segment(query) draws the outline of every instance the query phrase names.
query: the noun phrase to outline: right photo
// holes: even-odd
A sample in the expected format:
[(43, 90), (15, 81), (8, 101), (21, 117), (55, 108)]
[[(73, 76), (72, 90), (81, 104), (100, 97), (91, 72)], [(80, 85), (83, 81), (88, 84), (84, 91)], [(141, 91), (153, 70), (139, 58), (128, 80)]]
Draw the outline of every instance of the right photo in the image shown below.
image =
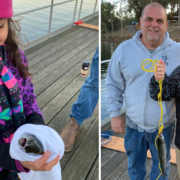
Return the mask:
[(0, 180), (99, 180), (99, 174), (99, 80), (99, 0), (86, 1), (82, 0), (38, 0), (34, 1), (30, 0), (0, 0)]
[(108, 180), (179, 180), (180, 178), (180, 0), (154, 1), (145, 1), (123, 0), (116, 1), (108, 0), (103, 0), (101, 3), (101, 180)]

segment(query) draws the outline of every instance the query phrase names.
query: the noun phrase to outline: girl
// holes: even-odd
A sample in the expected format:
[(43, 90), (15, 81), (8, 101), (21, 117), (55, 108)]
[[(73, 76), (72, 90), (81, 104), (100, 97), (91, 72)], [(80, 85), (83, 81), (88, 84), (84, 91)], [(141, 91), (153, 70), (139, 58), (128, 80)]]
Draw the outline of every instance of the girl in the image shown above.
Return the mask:
[(157, 101), (158, 100), (157, 96), (159, 92), (159, 85), (158, 81), (161, 79), (165, 79), (163, 80), (162, 89), (162, 101), (170, 101), (174, 98), (175, 98), (176, 110), (176, 117), (177, 121), (176, 126), (175, 147), (176, 153), (176, 162), (178, 170), (179, 176), (180, 174), (180, 132), (180, 66), (179, 66), (168, 76), (165, 74), (166, 70), (166, 68), (164, 63), (161, 59), (160, 61), (157, 65), (157, 69), (155, 73), (154, 71), (154, 75), (151, 79), (150, 84), (150, 97)]
[(0, 0), (0, 180), (20, 180), (16, 172), (29, 172), (29, 169), (36, 171), (47, 171), (51, 170), (53, 166), (57, 164), (59, 159), (59, 155), (53, 160), (48, 163), (46, 163), (50, 155), (48, 151), (44, 153), (41, 158), (33, 162), (22, 162), (12, 159), (9, 154), (10, 143), (12, 139), (14, 132), (22, 125), (26, 123), (37, 124), (44, 124), (43, 117), (39, 108), (37, 104), (33, 86), (27, 60), (25, 55), (21, 49), (17, 48), (21, 41), (20, 37), (16, 34), (20, 32), (20, 28), (17, 22), (13, 21), (11, 18), (13, 15), (12, 4), (12, 0)]

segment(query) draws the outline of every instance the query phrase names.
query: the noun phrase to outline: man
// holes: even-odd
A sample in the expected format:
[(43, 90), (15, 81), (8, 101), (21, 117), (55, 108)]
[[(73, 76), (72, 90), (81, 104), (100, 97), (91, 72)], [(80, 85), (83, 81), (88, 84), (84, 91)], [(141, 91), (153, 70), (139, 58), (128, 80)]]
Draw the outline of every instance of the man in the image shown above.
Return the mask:
[(92, 114), (97, 104), (99, 97), (99, 51), (99, 47), (98, 47), (94, 56), (92, 60), (91, 71), (90, 75), (82, 86), (79, 94), (78, 99), (73, 105), (71, 109), (73, 111), (70, 115), (71, 118), (69, 123), (67, 124), (63, 130), (60, 135), (62, 138), (64, 142), (65, 146), (65, 152), (70, 152), (68, 151), (72, 150), (74, 143), (76, 135), (77, 137), (79, 126), (83, 123), (85, 119), (89, 118)]
[[(146, 176), (146, 162), (147, 150), (150, 149), (152, 157), (153, 163), (150, 175), (150, 180), (156, 180), (160, 173), (158, 156), (158, 152), (155, 145), (155, 139), (158, 132), (160, 113), (160, 108), (157, 102), (151, 99), (149, 95), (149, 81), (153, 74), (142, 70), (141, 67), (141, 62), (146, 59), (163, 59), (166, 64), (166, 73), (169, 75), (180, 63), (177, 58), (180, 57), (180, 45), (169, 38), (169, 34), (166, 32), (168, 24), (167, 23), (167, 16), (163, 7), (158, 3), (151, 3), (144, 8), (140, 19), (140, 23), (141, 31), (138, 31), (132, 39), (124, 42), (117, 48), (113, 55), (108, 68), (108, 74), (106, 84), (106, 95), (108, 110), (110, 114), (112, 129), (116, 132), (121, 133), (125, 133), (125, 123), (123, 118), (121, 117), (120, 110), (122, 106), (123, 99), (122, 94), (125, 93), (126, 107), (126, 123), (127, 125), (125, 137), (125, 147), (128, 158), (128, 173), (131, 180), (143, 180)], [(170, 147), (174, 131), (175, 111), (174, 100), (167, 102), (163, 102), (163, 118), (164, 128), (163, 133), (165, 140), (167, 152), (166, 157), (167, 162), (166, 167), (166, 176), (158, 178), (160, 179), (167, 180), (169, 175)], [(152, 64), (146, 65), (146, 69), (150, 68)]]

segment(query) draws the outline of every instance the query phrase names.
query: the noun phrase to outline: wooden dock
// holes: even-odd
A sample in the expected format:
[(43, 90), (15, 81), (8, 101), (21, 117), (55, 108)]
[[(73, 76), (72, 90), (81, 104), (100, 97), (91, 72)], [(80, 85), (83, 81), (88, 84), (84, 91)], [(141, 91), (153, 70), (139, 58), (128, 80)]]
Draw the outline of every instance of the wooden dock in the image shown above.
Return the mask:
[[(75, 26), (63, 32), (25, 51), (28, 61), (30, 67), (30, 71), (33, 75), (33, 81), (38, 104), (43, 113), (46, 124), (54, 129), (59, 133), (61, 132), (64, 127), (70, 120), (69, 115), (71, 112), (71, 106), (77, 99), (80, 89), (86, 78), (80, 76), (80, 72), (83, 60), (87, 60), (91, 62), (99, 42), (98, 31), (78, 26)], [(98, 146), (98, 120), (99, 111), (98, 104), (93, 114), (93, 115), (80, 126), (80, 131), (76, 139), (73, 150), (68, 153), (65, 153), (64, 157), (60, 160), (62, 171), (62, 180), (97, 180), (99, 175), (98, 166), (99, 151)], [(89, 24), (98, 25), (99, 16), (97, 16), (85, 22)]]
[[(105, 148), (101, 148), (101, 179), (104, 180), (130, 180), (127, 170), (127, 165), (128, 159), (126, 153), (121, 152)], [(170, 169), (169, 180), (180, 180), (178, 176), (177, 167), (175, 164), (171, 164), (170, 167)], [(152, 164), (152, 160), (148, 158), (147, 157), (146, 165), (146, 169), (147, 171), (146, 176), (146, 180), (149, 180), (149, 176)], [(109, 123), (102, 127), (102, 131), (107, 130), (112, 130), (111, 128), (111, 124)], [(125, 138), (124, 137), (125, 134), (114, 133), (114, 136)], [(123, 116), (124, 120), (126, 117), (126, 116), (124, 113)]]

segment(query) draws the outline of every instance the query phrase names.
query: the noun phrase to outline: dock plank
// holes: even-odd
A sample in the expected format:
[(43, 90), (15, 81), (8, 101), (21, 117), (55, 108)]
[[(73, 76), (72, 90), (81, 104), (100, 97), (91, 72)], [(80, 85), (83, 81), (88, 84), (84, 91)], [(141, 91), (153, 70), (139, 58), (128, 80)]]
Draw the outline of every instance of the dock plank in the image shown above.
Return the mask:
[(127, 169), (120, 178), (117, 179), (119, 180), (130, 180)]
[[(69, 121), (70, 119), (69, 115), (71, 112), (71, 107), (78, 97), (80, 89), (86, 78), (80, 76), (80, 72), (83, 60), (87, 60), (91, 62), (99, 42), (98, 32), (87, 28), (75, 26), (35, 46), (25, 50), (30, 67), (30, 71), (33, 75), (33, 81), (38, 104), (43, 114), (46, 124), (56, 130), (60, 134), (62, 130)], [(88, 180), (93, 179), (98, 179), (99, 170), (98, 165), (99, 154), (98, 149), (98, 131), (99, 109), (97, 105), (91, 117), (82, 124), (79, 129), (79, 133), (76, 138), (72, 151), (65, 153), (60, 161), (62, 170), (62, 179), (71, 179), (75, 180), (86, 179)], [(98, 25), (98, 16), (86, 21)], [(90, 69), (88, 75), (90, 74)]]
[(179, 176), (177, 175), (176, 179), (174, 180), (180, 180)]
[[(101, 179), (108, 180), (114, 180), (112, 179), (121, 180), (129, 180), (129, 178), (127, 168), (127, 164), (124, 163), (128, 160), (123, 159), (123, 162), (121, 157), (121, 159), (116, 158), (118, 155), (120, 153), (120, 156), (127, 158), (126, 155), (126, 153), (120, 152), (115, 151), (110, 149), (106, 150), (103, 148), (101, 148), (101, 153), (102, 151), (101, 158)], [(177, 170), (177, 166), (174, 164), (170, 164), (170, 167), (169, 180), (174, 180), (179, 179)], [(146, 166), (146, 180), (149, 180), (149, 176), (152, 164), (152, 160), (148, 158), (147, 157)], [(111, 123), (109, 122), (101, 128), (101, 131), (108, 130), (112, 130), (111, 127)], [(124, 134), (118, 133), (114, 133), (115, 136), (124, 138)], [(125, 114), (122, 114), (123, 118), (125, 119)], [(173, 144), (172, 147), (173, 149)], [(118, 170), (119, 168), (119, 172)], [(120, 170), (121, 169), (123, 170)]]
[[(97, 48), (98, 43), (96, 42), (98, 41), (94, 41), (93, 43), (88, 46), (87, 47), (87, 48), (83, 50), (76, 55), (73, 56), (73, 60), (72, 58), (71, 61), (67, 61), (70, 59), (64, 57), (61, 61), (59, 60), (61, 64), (61, 65), (57, 65), (53, 63), (54, 64), (49, 65), (46, 69), (44, 69), (38, 73), (38, 76), (36, 80), (36, 76), (34, 76), (34, 78), (33, 83), (34, 81), (37, 82), (38, 80), (38, 83), (35, 83), (34, 87), (35, 89), (35, 93), (38, 95), (47, 88), (55, 81), (58, 79), (72, 68), (78, 63), (83, 61), (87, 56), (88, 54), (92, 53), (95, 48)], [(63, 66), (62, 63), (63, 60), (64, 62)]]
[[(88, 41), (78, 46), (74, 46), (73, 50), (58, 58), (59, 59), (54, 58), (52, 58), (56, 60), (54, 61), (47, 59), (36, 65), (36, 69), (38, 73), (34, 75), (34, 84), (35, 84), (45, 77), (49, 74), (53, 72), (53, 70), (57, 69), (58, 68), (64, 64), (68, 61), (70, 60), (72, 61), (78, 57), (78, 56), (82, 56), (82, 51), (85, 52), (87, 56), (88, 51), (87, 54), (86, 52), (89, 46), (95, 42), (97, 42), (97, 36), (94, 36), (95, 34), (89, 39), (86, 40)], [(42, 68), (41, 70), (40, 72), (40, 68)]]
[(84, 78), (80, 76), (79, 76), (74, 80), (73, 80), (71, 84), (70, 84), (62, 91), (52, 100), (42, 109), (42, 113), (44, 114), (44, 119), (46, 124), (49, 123), (49, 122), (66, 103), (78, 92), (81, 87), (83, 82), (84, 82)]
[(177, 166), (178, 165), (172, 164), (171, 163), (169, 175), (169, 180), (171, 180), (172, 178), (172, 180), (176, 179), (178, 175)]
[(30, 61), (30, 62), (34, 63), (33, 64), (32, 68), (33, 66), (32, 72), (33, 74), (37, 73), (39, 69), (42, 69), (53, 62), (61, 57), (66, 54), (72, 51), (75, 47), (80, 47), (77, 45), (82, 45), (83, 47), (83, 42), (88, 41), (89, 38), (95, 34), (96, 33), (89, 30), (85, 30), (85, 31), (79, 33), (75, 36), (72, 37), (65, 41), (60, 43), (57, 45), (53, 47), (48, 49), (48, 50), (41, 53)]
[(118, 151), (113, 151), (109, 149), (102, 148), (101, 154), (102, 158), (101, 163), (101, 168), (107, 164), (112, 158), (118, 154)]
[(107, 175), (111, 174), (114, 169), (116, 169), (117, 166), (121, 164), (121, 162), (128, 156), (124, 153), (120, 152), (118, 153), (105, 165), (101, 168), (101, 178), (104, 179), (105, 179), (110, 176)]
[[(49, 43), (45, 45), (41, 48), (36, 50), (32, 53), (28, 54), (27, 57), (29, 60), (29, 65), (30, 67), (34, 65), (40, 61), (37, 61), (38, 57), (39, 59), (43, 60), (44, 56), (44, 54), (43, 53), (48, 51), (49, 53), (51, 49), (52, 50), (55, 50), (54, 47), (58, 46), (60, 50), (61, 47), (63, 47), (61, 43), (65, 43), (67, 38), (67, 36), (70, 40), (72, 36), (76, 37), (76, 33), (80, 33), (84, 31), (83, 29), (76, 29), (76, 30), (68, 34), (65, 34), (67, 35), (60, 37), (62, 38), (57, 37), (57, 39), (52, 42)], [(40, 58), (39, 57), (40, 55)]]
[[(61, 167), (64, 168), (62, 169), (67, 168), (68, 171), (68, 166), (67, 164), (71, 159), (74, 155), (74, 154), (79, 148), (85, 152), (83, 153), (86, 153), (86, 149), (81, 149), (80, 146), (84, 141), (83, 142), (83, 138), (84, 138), (91, 127), (95, 120), (98, 116), (99, 110), (98, 112), (98, 108), (97, 106), (92, 116), (83, 123), (84, 124), (80, 126), (79, 133), (77, 136), (76, 140), (75, 141), (74, 147), (73, 147), (72, 151), (69, 152), (64, 155), (66, 155), (61, 161)], [(83, 166), (89, 168), (89, 165), (87, 164)], [(60, 124), (65, 124), (63, 123), (65, 122), (61, 121), (62, 123)], [(96, 142), (98, 146), (98, 141), (96, 141)], [(96, 153), (97, 155), (98, 153), (98, 149)], [(99, 125), (97, 124), (96, 124), (97, 126)], [(92, 148), (91, 146), (90, 149)], [(63, 125), (62, 127), (64, 127)]]
[(147, 158), (146, 165), (146, 180), (148, 178), (151, 170), (152, 164), (152, 159)]
[(98, 180), (99, 178), (99, 156), (97, 156), (97, 157), (92, 168), (92, 169), (88, 175), (89, 176), (85, 179), (90, 180)]
[[(73, 173), (69, 173), (69, 169), (67, 168), (65, 168), (62, 172), (62, 176), (64, 176), (69, 180), (78, 180), (83, 179), (84, 176), (88, 173), (91, 168), (91, 167), (96, 159), (97, 155), (98, 147), (98, 118), (99, 120), (98, 116), (96, 119), (85, 136), (84, 137), (82, 141), (83, 141), (80, 145), (80, 146), (74, 153), (72, 157), (65, 166), (69, 165), (70, 170), (74, 172)], [(96, 175), (95, 179), (98, 179), (98, 176)], [(74, 164), (78, 164), (78, 166), (74, 166)], [(87, 165), (88, 163), (89, 168), (88, 170)], [(85, 149), (85, 151), (82, 150)]]
[[(58, 75), (59, 77), (61, 73), (62, 75), (62, 77), (56, 81), (51, 85), (44, 91), (39, 95), (37, 99), (39, 107), (42, 108), (50, 101), (61, 91), (68, 85), (73, 81), (74, 77), (80, 76), (80, 70), (82, 66), (82, 62), (79, 62), (77, 65), (75, 60), (73, 63), (67, 63), (63, 66), (62, 67), (59, 71)], [(90, 62), (92, 62), (92, 58), (94, 54), (95, 49), (93, 49), (93, 52), (86, 57), (86, 61), (87, 60)], [(65, 73), (65, 75), (63, 71), (67, 72)], [(74, 59), (77, 60), (79, 59)], [(74, 63), (75, 61), (75, 65)], [(70, 69), (71, 68), (73, 69)]]
[(125, 174), (124, 173), (127, 169), (127, 164), (128, 160), (127, 156), (126, 156), (119, 165), (115, 168), (113, 170), (104, 180), (114, 180), (118, 179), (123, 175), (121, 174)]
[[(58, 39), (65, 38), (66, 35), (73, 34), (73, 33), (79, 31), (87, 29), (85, 28), (74, 26), (73, 27), (54, 36), (50, 38), (45, 41), (41, 42), (38, 44), (34, 46), (29, 48), (24, 51), (28, 58), (30, 58), (30, 59), (34, 57), (39, 54), (37, 51), (42, 52), (40, 49), (47, 50), (49, 47), (46, 46), (50, 44), (51, 44)], [(93, 24), (98, 24), (97, 16), (95, 17), (90, 19), (86, 22), (89, 22)], [(47, 48), (47, 49), (43, 49), (46, 48)]]

